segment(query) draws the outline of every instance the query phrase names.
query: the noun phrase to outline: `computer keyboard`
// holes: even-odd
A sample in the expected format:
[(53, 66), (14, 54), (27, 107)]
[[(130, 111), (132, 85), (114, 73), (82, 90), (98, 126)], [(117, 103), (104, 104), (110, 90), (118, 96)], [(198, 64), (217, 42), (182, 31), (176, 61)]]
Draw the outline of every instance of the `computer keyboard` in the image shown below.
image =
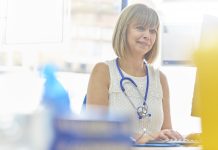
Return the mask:
[(152, 140), (147, 143), (156, 143), (156, 144), (161, 143), (165, 143), (172, 144), (170, 143), (174, 144), (187, 145), (200, 145), (200, 142), (197, 140), (193, 140), (184, 139), (180, 140)]
[(147, 142), (143, 144), (139, 144), (135, 143), (134, 142), (133, 147), (173, 147), (188, 146), (200, 146), (200, 142), (196, 140), (189, 140), (186, 139), (182, 140), (154, 140)]

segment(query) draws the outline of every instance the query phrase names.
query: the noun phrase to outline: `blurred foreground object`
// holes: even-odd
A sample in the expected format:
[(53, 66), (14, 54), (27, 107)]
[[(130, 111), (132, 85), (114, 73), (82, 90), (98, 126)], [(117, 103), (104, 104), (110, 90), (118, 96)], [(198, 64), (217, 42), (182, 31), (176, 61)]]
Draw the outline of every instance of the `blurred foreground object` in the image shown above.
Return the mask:
[(52, 113), (48, 111), (49, 110), (42, 108), (40, 108), (29, 114), (16, 114), (8, 116), (1, 116), (0, 119), (0, 149), (3, 150), (50, 150), (51, 144), (53, 140), (53, 127), (52, 129), (53, 122), (53, 118)]
[(217, 89), (218, 83), (218, 44), (216, 47), (212, 47), (205, 50), (201, 49), (194, 54), (195, 61), (198, 71), (198, 77), (199, 81), (198, 86), (199, 99), (197, 99), (197, 103), (199, 101), (201, 105), (201, 112), (200, 112), (202, 120), (202, 139), (203, 149), (206, 150), (218, 149), (217, 141), (218, 129), (218, 116), (217, 118), (218, 110), (217, 108), (218, 104), (218, 87)]
[(197, 90), (198, 96), (196, 100), (197, 103), (200, 103), (201, 107), (201, 112), (200, 112), (202, 123), (202, 142), (204, 150), (213, 150), (218, 149), (217, 141), (218, 129), (218, 116), (217, 118), (218, 110), (217, 108), (218, 104), (218, 87), (217, 89), (218, 83), (218, 18), (213, 16), (205, 15), (203, 20), (201, 38), (199, 48), (194, 54), (194, 62), (197, 67), (197, 75), (198, 79)]
[(197, 117), (201, 117), (201, 111), (200, 96), (199, 87), (199, 83), (198, 70), (196, 73), (194, 87), (194, 91), (192, 101), (192, 102), (191, 116)]
[(52, 150), (103, 150), (101, 149), (108, 150), (130, 150), (131, 143), (130, 138), (130, 133), (131, 129), (129, 120), (127, 118), (106, 114), (108, 113), (94, 113), (88, 112), (90, 113), (85, 113), (79, 116), (65, 117), (60, 117), (55, 119), (54, 124), (55, 137), (53, 143)]
[(185, 138), (185, 139), (190, 140), (194, 140), (199, 141), (201, 137), (201, 133), (192, 133), (188, 134)]
[(49, 109), (51, 109), (55, 115), (60, 116), (64, 115), (68, 115), (71, 113), (70, 104), (70, 99), (68, 93), (64, 88), (63, 86), (58, 80), (56, 76), (56, 73), (57, 69), (54, 65), (50, 64), (48, 64), (43, 67), (42, 72), (45, 79), (43, 95), (42, 100), (42, 105)]

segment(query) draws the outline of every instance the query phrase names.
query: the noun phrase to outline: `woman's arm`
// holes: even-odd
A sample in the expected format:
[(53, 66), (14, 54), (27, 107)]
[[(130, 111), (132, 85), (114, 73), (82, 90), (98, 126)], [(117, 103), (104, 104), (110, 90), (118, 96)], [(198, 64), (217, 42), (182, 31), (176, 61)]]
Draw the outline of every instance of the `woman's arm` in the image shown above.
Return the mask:
[(108, 99), (109, 95), (108, 94), (110, 79), (109, 74), (109, 70), (108, 66), (104, 63), (99, 63), (97, 64), (96, 64), (92, 71), (91, 75), (90, 76), (87, 93), (87, 109), (89, 109), (89, 106), (94, 105), (108, 106)]
[(161, 129), (172, 129), (171, 117), (170, 112), (170, 103), (169, 98), (170, 100), (169, 95), (169, 88), (167, 79), (165, 75), (160, 70), (160, 80), (162, 88), (163, 94), (163, 107), (164, 119), (163, 124)]
[(169, 92), (169, 88), (167, 79), (165, 75), (160, 70), (160, 80), (162, 88), (163, 94), (163, 107), (164, 119), (162, 127), (160, 132), (155, 135), (154, 136), (154, 137), (162, 139), (183, 139), (183, 138), (179, 132), (172, 130), (171, 116), (170, 113), (170, 103), (169, 98), (170, 100)]

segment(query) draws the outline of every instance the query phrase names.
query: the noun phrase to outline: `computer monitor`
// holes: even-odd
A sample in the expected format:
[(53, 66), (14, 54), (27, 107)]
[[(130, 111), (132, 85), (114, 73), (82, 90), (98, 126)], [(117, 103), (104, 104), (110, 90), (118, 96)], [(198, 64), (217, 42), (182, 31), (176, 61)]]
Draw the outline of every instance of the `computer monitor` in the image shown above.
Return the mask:
[[(197, 67), (196, 87), (194, 97), (193, 101), (198, 104), (201, 104), (201, 108), (197, 107), (197, 109), (200, 113), (202, 130), (201, 138), (204, 149), (218, 149), (217, 141), (218, 127), (217, 129), (218, 123), (218, 116), (217, 118), (218, 110), (217, 108), (218, 104), (218, 92), (217, 88), (218, 82), (218, 69), (217, 71), (218, 65), (218, 17), (206, 15), (204, 18), (202, 26), (202, 31), (199, 50), (194, 54), (194, 61)], [(193, 110), (195, 107), (193, 104)]]
[[(203, 21), (201, 29), (201, 35), (200, 39), (199, 48), (198, 50), (205, 51), (209, 50), (214, 47), (217, 47), (218, 41), (218, 17), (210, 15), (205, 15), (203, 19)], [(199, 81), (200, 80), (199, 77), (198, 68), (196, 72), (196, 77), (195, 82), (193, 95), (192, 104), (192, 108), (191, 115), (193, 116), (200, 117), (201, 115), (201, 106), (200, 102), (201, 102), (200, 98), (201, 98), (200, 94)]]
[(218, 39), (218, 17), (216, 16), (208, 15), (204, 15), (203, 20), (203, 21), (201, 29), (201, 34), (200, 41), (199, 45), (201, 50), (206, 50), (210, 49), (214, 47), (217, 47)]
[(200, 103), (200, 95), (199, 86), (199, 82), (198, 71), (196, 71), (195, 81), (194, 85), (194, 89), (192, 101), (192, 105), (191, 116), (200, 117), (201, 112)]

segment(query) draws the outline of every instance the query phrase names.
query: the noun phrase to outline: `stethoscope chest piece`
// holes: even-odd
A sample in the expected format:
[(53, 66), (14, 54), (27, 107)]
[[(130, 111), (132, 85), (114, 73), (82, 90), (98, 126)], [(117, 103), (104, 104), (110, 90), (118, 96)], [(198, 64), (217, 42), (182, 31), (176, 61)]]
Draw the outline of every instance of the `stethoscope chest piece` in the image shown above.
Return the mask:
[(143, 106), (139, 106), (137, 109), (137, 113), (140, 120), (141, 119), (147, 116), (148, 110), (147, 106), (146, 108), (147, 105)]

